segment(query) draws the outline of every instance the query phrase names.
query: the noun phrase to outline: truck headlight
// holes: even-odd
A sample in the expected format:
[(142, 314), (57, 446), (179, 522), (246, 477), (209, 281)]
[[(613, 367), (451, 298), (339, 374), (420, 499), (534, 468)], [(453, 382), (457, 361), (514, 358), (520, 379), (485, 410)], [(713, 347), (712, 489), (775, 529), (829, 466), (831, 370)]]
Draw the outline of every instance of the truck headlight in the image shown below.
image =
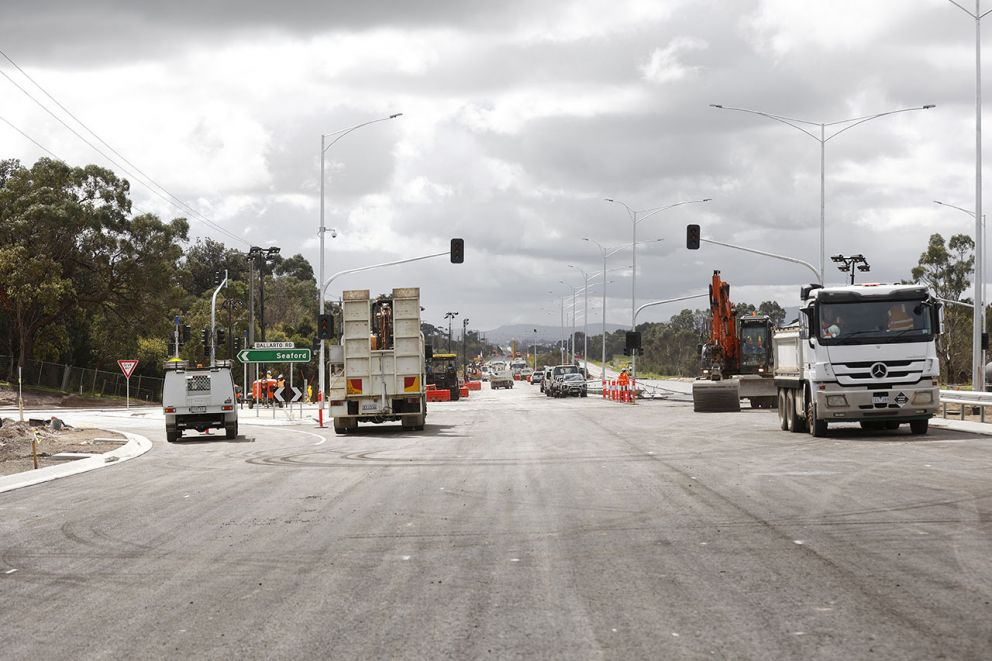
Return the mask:
[(933, 395), (931, 391), (923, 391), (914, 394), (913, 399), (913, 404), (929, 404), (933, 403)]
[(828, 395), (826, 399), (827, 406), (832, 406), (836, 407), (847, 406), (848, 402), (847, 401), (846, 396), (841, 394), (842, 395)]

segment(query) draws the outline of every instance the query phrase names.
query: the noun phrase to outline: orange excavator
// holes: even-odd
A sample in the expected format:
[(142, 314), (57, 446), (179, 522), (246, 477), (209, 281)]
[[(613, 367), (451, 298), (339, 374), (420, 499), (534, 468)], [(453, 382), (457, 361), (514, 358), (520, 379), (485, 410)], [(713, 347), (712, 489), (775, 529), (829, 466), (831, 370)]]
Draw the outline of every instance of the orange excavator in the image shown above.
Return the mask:
[(753, 408), (770, 408), (776, 405), (775, 389), (771, 379), (771, 322), (767, 316), (750, 315), (737, 319), (730, 298), (730, 284), (722, 280), (720, 270), (714, 270), (709, 290), (711, 318), (709, 341), (700, 347), (700, 376), (693, 386), (694, 411), (740, 411), (740, 399), (748, 398)]

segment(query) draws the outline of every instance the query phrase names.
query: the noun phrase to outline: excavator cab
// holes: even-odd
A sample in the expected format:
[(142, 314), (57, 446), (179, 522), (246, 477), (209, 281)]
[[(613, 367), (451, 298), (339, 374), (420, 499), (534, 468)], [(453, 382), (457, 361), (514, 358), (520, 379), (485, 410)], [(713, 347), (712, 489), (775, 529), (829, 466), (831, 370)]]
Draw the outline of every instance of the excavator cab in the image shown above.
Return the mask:
[(771, 322), (767, 316), (749, 316), (740, 318), (738, 333), (740, 344), (740, 374), (765, 374), (771, 372), (772, 362)]

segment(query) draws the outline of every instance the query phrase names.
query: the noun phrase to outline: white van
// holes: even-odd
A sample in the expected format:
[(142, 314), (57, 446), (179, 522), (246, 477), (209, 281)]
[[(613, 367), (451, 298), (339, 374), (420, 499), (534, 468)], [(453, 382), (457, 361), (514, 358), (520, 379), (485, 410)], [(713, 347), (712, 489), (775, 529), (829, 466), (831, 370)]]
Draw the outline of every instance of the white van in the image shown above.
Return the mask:
[(202, 433), (209, 429), (224, 429), (226, 438), (233, 439), (238, 436), (238, 420), (233, 381), (229, 361), (218, 361), (217, 366), (206, 368), (189, 368), (185, 361), (166, 361), (163, 397), (167, 441), (171, 443), (179, 439), (186, 429), (193, 429)]

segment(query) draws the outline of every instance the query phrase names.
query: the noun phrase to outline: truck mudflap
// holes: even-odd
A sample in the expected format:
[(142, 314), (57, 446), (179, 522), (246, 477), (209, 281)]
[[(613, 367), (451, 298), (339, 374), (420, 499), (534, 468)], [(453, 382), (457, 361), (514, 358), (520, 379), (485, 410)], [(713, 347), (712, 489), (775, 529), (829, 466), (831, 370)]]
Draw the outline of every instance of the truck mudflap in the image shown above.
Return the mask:
[(936, 414), (939, 404), (939, 391), (937, 387), (904, 387), (897, 386), (884, 390), (817, 390), (815, 394), (817, 417), (827, 421), (914, 420), (928, 419)]

